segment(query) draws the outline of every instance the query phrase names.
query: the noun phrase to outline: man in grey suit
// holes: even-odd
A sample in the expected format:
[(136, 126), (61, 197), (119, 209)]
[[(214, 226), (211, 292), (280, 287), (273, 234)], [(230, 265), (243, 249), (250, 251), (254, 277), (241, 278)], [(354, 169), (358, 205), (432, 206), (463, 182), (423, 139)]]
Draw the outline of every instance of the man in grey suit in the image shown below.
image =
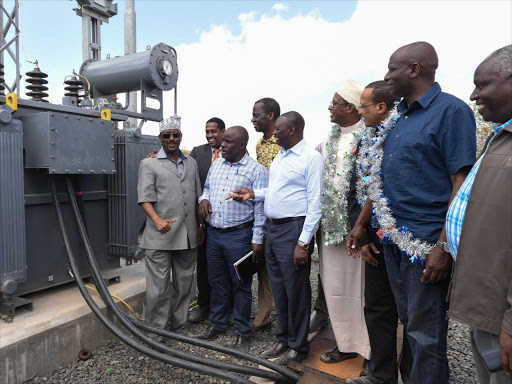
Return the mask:
[(199, 243), (204, 241), (204, 231), (198, 231), (197, 210), (197, 198), (202, 194), (197, 163), (193, 158), (185, 156), (179, 149), (182, 135), (178, 119), (171, 118), (161, 122), (159, 137), (162, 147), (155, 158), (142, 159), (139, 170), (138, 189), (138, 202), (148, 216), (140, 244), (141, 248), (145, 249), (146, 261), (146, 321), (157, 328), (165, 329), (170, 316), (171, 330), (185, 334), (187, 313), (191, 297), (194, 271)]
[[(220, 147), (225, 129), (225, 124), (223, 120), (214, 116), (206, 122), (205, 133), (207, 143), (193, 148), (190, 154), (197, 162), (202, 189), (204, 186), (211, 164), (219, 158), (221, 158)], [(206, 247), (206, 241), (198, 247), (197, 266), (197, 283), (198, 291), (197, 304), (199, 308), (190, 314), (189, 319), (192, 322), (201, 322), (209, 317), (211, 289), (208, 279)]]

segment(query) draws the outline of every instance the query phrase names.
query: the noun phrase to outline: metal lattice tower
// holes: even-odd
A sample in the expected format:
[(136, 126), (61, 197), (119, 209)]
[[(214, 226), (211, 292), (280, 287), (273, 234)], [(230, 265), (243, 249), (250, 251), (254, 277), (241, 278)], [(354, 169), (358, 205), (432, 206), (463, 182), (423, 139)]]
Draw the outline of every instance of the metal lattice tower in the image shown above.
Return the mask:
[[(19, 56), (20, 40), (19, 0), (15, 0), (13, 8), (10, 12), (4, 7), (3, 0), (0, 0), (0, 64), (5, 67), (5, 63), (4, 61), (6, 57), (5, 52), (12, 59), (15, 66), (16, 75), (11, 85), (6, 82), (3, 84), (9, 93), (16, 92), (19, 97), (20, 95), (20, 60)], [(4, 26), (4, 21), (6, 22)]]

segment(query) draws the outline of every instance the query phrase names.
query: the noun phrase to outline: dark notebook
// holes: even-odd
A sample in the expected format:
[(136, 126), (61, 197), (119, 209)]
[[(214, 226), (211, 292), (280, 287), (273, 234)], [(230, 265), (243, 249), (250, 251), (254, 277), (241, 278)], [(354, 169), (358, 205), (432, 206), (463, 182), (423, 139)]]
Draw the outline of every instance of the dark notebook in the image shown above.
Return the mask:
[(257, 272), (259, 264), (253, 262), (252, 258), (253, 252), (251, 251), (233, 264), (236, 273), (238, 278), (242, 283), (244, 280), (251, 279), (253, 274)]

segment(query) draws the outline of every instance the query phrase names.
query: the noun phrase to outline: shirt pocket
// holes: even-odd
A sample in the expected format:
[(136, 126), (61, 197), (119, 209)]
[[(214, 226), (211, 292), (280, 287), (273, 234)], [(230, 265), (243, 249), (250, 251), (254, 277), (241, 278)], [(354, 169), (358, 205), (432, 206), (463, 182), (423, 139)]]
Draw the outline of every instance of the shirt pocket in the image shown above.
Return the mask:
[(423, 153), (425, 146), (424, 140), (420, 137), (408, 138), (402, 141), (399, 155), (395, 163), (398, 168), (399, 166), (399, 174), (408, 180), (409, 183), (420, 179), (422, 174), (421, 173), (422, 169)]
[(233, 189), (244, 188), (248, 189), (252, 189), (253, 187), (253, 175), (248, 171), (250, 170), (242, 169), (237, 169), (232, 178), (232, 183)]

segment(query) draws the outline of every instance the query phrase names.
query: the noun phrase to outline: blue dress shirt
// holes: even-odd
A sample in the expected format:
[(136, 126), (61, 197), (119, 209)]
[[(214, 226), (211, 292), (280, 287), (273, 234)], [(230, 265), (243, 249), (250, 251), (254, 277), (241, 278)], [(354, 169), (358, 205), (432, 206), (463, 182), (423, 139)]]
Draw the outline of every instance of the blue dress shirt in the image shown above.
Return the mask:
[(263, 244), (265, 217), (263, 207), (263, 202), (252, 201), (240, 202), (234, 201), (233, 199), (225, 200), (235, 189), (242, 188), (251, 189), (264, 188), (268, 186), (268, 173), (266, 169), (246, 153), (242, 159), (236, 163), (231, 163), (225, 159), (220, 158), (211, 165), (204, 187), (202, 196), (199, 199), (199, 203), (203, 200), (208, 200), (212, 207), (212, 213), (208, 219), (208, 223), (214, 227), (223, 229), (233, 227), (250, 221), (254, 221), (252, 243), (259, 244)]
[(179, 175), (181, 176), (183, 175), (184, 167), (183, 159), (187, 158), (186, 157), (181, 151), (180, 149), (179, 153), (179, 157), (177, 162), (176, 162), (169, 157), (168, 157), (163, 148), (160, 148), (159, 152), (157, 154), (157, 158), (159, 159), (163, 159), (168, 158), (176, 167)]
[(267, 217), (272, 219), (305, 216), (305, 220), (299, 240), (308, 244), (316, 232), (322, 215), (320, 209), (321, 189), (323, 165), (323, 160), (320, 154), (302, 140), (292, 148), (287, 150), (283, 148), (272, 162), (270, 169), (269, 187), (255, 191), (255, 200), (265, 199), (264, 211)]
[(457, 173), (461, 168), (474, 165), (476, 154), (476, 127), (473, 113), (467, 104), (452, 95), (443, 92), (437, 83), (416, 101), (412, 102), (409, 107), (403, 99), (398, 106), (398, 111), (402, 114), (385, 142), (382, 164), (383, 190), (386, 197), (390, 200), (389, 205), (399, 227), (407, 227), (414, 237), (427, 242), (435, 242), (442, 232), (452, 189), (450, 176)]

